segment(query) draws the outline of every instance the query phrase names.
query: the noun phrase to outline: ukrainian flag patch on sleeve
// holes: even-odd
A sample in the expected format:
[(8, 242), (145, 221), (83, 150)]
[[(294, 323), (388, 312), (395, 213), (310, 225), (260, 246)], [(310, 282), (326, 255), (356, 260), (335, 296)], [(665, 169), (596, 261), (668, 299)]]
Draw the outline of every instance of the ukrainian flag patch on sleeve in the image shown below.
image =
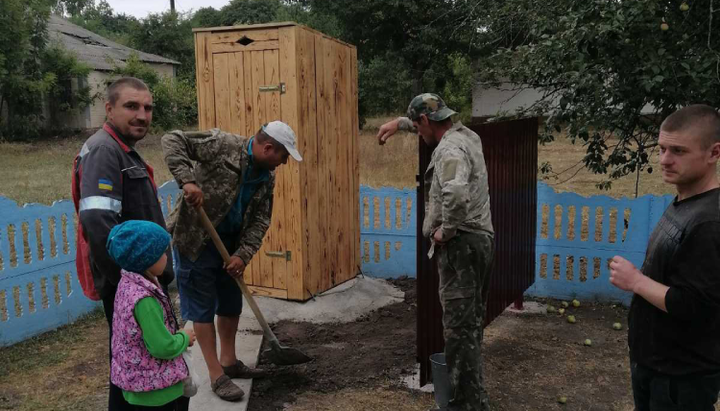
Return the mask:
[(112, 191), (113, 187), (112, 181), (105, 179), (99, 179), (99, 185), (98, 187), (101, 191), (102, 190)]

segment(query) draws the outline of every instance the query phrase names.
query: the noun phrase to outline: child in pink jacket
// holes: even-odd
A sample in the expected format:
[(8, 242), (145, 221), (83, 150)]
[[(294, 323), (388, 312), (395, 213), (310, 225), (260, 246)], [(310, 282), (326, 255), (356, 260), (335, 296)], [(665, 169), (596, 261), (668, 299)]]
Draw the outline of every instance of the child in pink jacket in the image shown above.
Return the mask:
[(111, 231), (106, 244), (109, 254), (122, 269), (115, 300), (112, 342), (111, 381), (123, 390), (124, 399), (138, 410), (159, 410), (176, 411), (179, 407), (179, 399), (183, 394), (183, 381), (188, 375), (188, 369), (181, 354), (194, 343), (195, 335), (191, 330), (181, 330), (174, 315), (169, 298), (158, 283), (157, 277), (162, 274), (167, 262), (166, 251), (170, 244), (170, 236), (165, 229), (152, 222), (131, 220), (115, 226)]

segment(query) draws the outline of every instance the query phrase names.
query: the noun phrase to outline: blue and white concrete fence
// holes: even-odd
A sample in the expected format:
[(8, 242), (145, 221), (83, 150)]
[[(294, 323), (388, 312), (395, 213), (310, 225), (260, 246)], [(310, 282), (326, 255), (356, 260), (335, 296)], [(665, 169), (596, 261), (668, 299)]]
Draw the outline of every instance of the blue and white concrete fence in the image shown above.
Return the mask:
[[(572, 193), (556, 193), (544, 183), (539, 183), (535, 284), (526, 292), (528, 296), (593, 299), (628, 303), (630, 296), (609, 285), (607, 262), (613, 255), (620, 254), (639, 266), (642, 262), (649, 235), (673, 197), (646, 196), (636, 199), (615, 199), (604, 196), (582, 197)], [(83, 295), (75, 272), (75, 237), (76, 218), (72, 202), (67, 200), (58, 201), (51, 206), (32, 204), (21, 206), (10, 200), (0, 197), (0, 348), (69, 323), (99, 306)], [(417, 199), (415, 190), (388, 188), (373, 188), (362, 186), (360, 190), (360, 211), (362, 270), (366, 275), (388, 278), (404, 275), (414, 277), (416, 272), (416, 227)], [(175, 182), (168, 182), (158, 190), (164, 213), (169, 212), (179, 191)]]

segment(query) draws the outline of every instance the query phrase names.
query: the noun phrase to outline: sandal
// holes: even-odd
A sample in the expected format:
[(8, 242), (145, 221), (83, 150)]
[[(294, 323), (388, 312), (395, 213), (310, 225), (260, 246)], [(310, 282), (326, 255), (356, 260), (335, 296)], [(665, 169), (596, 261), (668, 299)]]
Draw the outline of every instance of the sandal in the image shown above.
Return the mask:
[(237, 360), (235, 364), (228, 366), (222, 366), (224, 372), (228, 377), (233, 378), (249, 379), (258, 378), (263, 378), (268, 376), (268, 374), (265, 370), (259, 369), (252, 369), (247, 366), (241, 361)]
[(232, 401), (232, 402), (241, 400), (244, 396), (244, 392), (241, 388), (231, 381), (230, 377), (226, 375), (221, 375), (215, 382), (211, 383), (212, 391), (222, 399), (226, 401)]

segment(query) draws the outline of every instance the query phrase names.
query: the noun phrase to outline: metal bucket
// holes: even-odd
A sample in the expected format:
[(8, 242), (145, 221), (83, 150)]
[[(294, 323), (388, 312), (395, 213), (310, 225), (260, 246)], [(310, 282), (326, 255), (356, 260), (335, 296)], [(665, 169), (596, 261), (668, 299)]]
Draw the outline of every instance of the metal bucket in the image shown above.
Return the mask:
[(450, 392), (450, 384), (446, 361), (444, 353), (435, 353), (430, 356), (430, 358), (435, 400), (438, 407), (442, 410), (447, 408), (451, 393)]

